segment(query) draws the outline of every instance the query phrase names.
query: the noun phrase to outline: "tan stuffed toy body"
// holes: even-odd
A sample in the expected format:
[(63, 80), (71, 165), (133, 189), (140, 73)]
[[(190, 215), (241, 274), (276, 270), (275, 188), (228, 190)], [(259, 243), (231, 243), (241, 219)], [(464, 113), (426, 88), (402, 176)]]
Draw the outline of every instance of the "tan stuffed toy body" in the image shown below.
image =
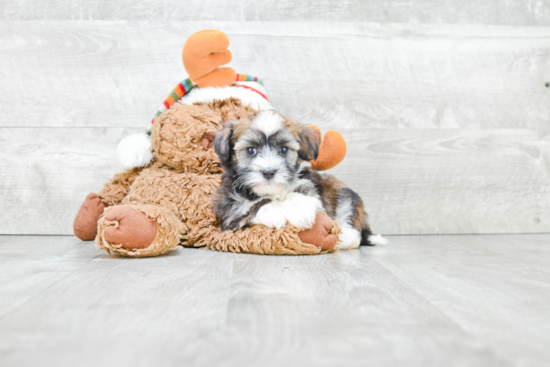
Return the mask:
[[(133, 154), (120, 162), (131, 169), (115, 176), (98, 194), (89, 194), (75, 217), (74, 228), (76, 236), (83, 240), (95, 240), (97, 247), (111, 253), (134, 257), (155, 256), (175, 249), (178, 245), (209, 248), (213, 250), (265, 254), (315, 254), (335, 251), (340, 228), (324, 214), (318, 214), (312, 228), (297, 228), (289, 224), (281, 229), (257, 225), (236, 231), (222, 231), (213, 209), (212, 196), (220, 186), (222, 173), (219, 160), (212, 148), (211, 134), (220, 129), (225, 121), (245, 118), (258, 110), (272, 108), (265, 96), (261, 85), (247, 83), (248, 78), (239, 83), (239, 76), (230, 68), (217, 68), (231, 61), (231, 54), (227, 49), (229, 42), (226, 35), (218, 31), (209, 30), (196, 33), (186, 43), (183, 54), (184, 65), (195, 82), (188, 79), (187, 85), (180, 84), (170, 95), (158, 112), (151, 129), (151, 138), (140, 136), (139, 141), (145, 154), (135, 159)], [(337, 132), (329, 132), (325, 137), (317, 162), (311, 162), (316, 169), (327, 169), (339, 163), (345, 155), (345, 142)], [(128, 147), (123, 140), (117, 149), (127, 155)], [(188, 93), (179, 103), (175, 102)]]
[[(201, 247), (221, 251), (244, 252), (262, 254), (314, 254), (334, 251), (340, 229), (326, 216), (319, 215), (313, 228), (306, 230), (289, 225), (281, 230), (257, 225), (237, 231), (221, 231), (213, 209), (212, 196), (221, 184), (221, 172), (219, 159), (211, 148), (210, 134), (221, 128), (223, 120), (238, 119), (248, 116), (253, 110), (234, 98), (223, 101), (193, 105), (177, 104), (157, 119), (152, 129), (151, 146), (156, 158), (145, 168), (134, 168), (115, 176), (96, 196), (92, 195), (87, 198), (75, 220), (75, 232), (80, 239), (89, 239), (95, 233), (86, 233), (84, 224), (96, 221), (99, 216), (96, 246), (111, 253), (137, 257), (158, 255), (174, 249), (179, 245)], [(302, 242), (301, 236), (314, 244)]]

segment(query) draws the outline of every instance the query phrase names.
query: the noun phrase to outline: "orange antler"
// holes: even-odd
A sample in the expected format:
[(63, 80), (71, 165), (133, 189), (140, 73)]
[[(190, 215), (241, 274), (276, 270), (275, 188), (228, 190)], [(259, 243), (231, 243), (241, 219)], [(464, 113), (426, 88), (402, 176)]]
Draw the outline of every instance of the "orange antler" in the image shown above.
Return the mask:
[(319, 128), (313, 124), (308, 127), (315, 129), (317, 132), (318, 137), (321, 142), (318, 157), (315, 161), (311, 161), (312, 167), (317, 170), (327, 170), (332, 168), (339, 164), (345, 157), (347, 150), (346, 143), (341, 134), (334, 130), (330, 130), (325, 134), (324, 139), (321, 139), (321, 133)]
[(229, 38), (223, 32), (216, 30), (202, 30), (191, 35), (186, 42), (183, 49), (182, 56), (184, 66), (191, 80), (201, 88), (208, 87), (224, 87), (232, 84), (236, 78), (236, 72), (230, 67), (218, 68), (230, 62), (232, 58), (231, 52), (227, 49), (229, 45)]

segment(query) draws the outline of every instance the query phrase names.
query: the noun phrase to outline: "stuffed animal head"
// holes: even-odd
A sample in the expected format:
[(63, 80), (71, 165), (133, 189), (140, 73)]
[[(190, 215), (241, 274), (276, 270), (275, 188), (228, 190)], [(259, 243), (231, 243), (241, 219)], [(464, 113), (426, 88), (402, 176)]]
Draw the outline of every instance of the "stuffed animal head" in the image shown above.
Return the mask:
[(202, 173), (221, 173), (220, 161), (212, 148), (212, 134), (222, 127), (221, 116), (201, 107), (176, 104), (172, 108), (156, 118), (151, 133), (151, 149), (158, 161), (169, 167), (187, 172)]

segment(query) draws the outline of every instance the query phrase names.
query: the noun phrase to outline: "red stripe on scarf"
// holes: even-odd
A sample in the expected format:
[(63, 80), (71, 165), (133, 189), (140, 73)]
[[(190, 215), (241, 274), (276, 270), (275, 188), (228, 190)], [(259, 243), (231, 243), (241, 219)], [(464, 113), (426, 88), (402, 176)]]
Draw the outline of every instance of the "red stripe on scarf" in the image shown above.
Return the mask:
[(261, 95), (265, 100), (269, 101), (267, 97), (262, 93), (251, 87), (243, 85), (237, 84), (232, 86), (239, 87), (240, 87), (248, 89), (253, 91)]

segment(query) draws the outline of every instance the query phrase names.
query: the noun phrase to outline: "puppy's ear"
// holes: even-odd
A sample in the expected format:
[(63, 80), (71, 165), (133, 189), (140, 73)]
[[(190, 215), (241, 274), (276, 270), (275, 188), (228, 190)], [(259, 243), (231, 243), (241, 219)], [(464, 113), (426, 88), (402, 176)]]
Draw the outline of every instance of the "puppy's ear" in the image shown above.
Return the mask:
[(300, 133), (301, 146), (298, 152), (299, 158), (306, 161), (316, 160), (319, 153), (320, 141), (316, 130), (312, 128), (308, 127), (303, 127)]
[(214, 150), (222, 162), (226, 162), (230, 160), (232, 147), (233, 124), (230, 122), (228, 122), (223, 129), (219, 130), (213, 134), (214, 140), (213, 146)]

